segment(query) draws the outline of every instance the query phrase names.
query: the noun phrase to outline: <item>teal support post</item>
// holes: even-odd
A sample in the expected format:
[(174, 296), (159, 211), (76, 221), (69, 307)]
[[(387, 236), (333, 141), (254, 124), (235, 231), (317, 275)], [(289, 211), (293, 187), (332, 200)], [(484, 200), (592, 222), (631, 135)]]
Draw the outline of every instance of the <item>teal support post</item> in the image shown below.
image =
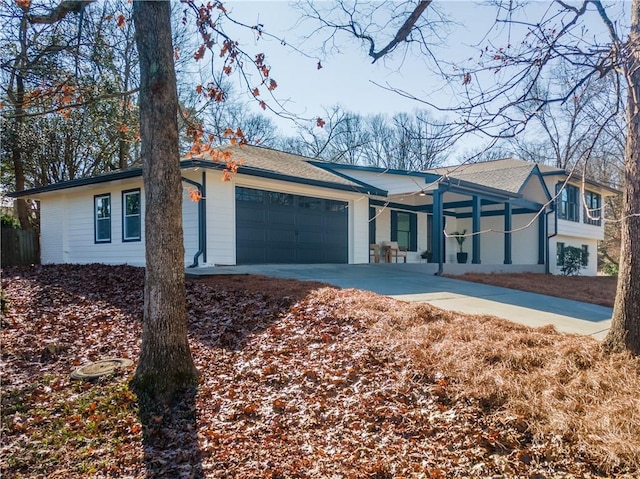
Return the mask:
[(546, 240), (547, 235), (546, 230), (546, 215), (543, 211), (538, 217), (538, 264), (545, 264), (545, 260), (546, 256), (545, 252)]
[(473, 233), (472, 240), (472, 264), (480, 264), (481, 262), (480, 256), (481, 252), (480, 247), (480, 240), (481, 240), (479, 232), (480, 232), (481, 216), (481, 201), (479, 196), (475, 195), (472, 198), (472, 229)]
[(511, 234), (512, 226), (512, 207), (510, 203), (506, 202), (504, 206), (504, 264), (512, 264), (512, 232)]
[(439, 273), (441, 273), (443, 269), (444, 256), (443, 233), (444, 226), (443, 211), (443, 200), (442, 202), (443, 192), (438, 189), (433, 192), (433, 217), (432, 240), (432, 259), (439, 264)]

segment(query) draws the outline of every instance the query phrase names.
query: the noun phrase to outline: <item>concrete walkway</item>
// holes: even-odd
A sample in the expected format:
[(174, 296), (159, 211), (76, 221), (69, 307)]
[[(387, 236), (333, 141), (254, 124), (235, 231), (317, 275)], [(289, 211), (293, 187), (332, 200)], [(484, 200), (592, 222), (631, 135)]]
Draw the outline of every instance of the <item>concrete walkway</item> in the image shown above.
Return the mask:
[(612, 308), (481, 284), (434, 276), (434, 265), (424, 264), (386, 264), (324, 265), (269, 265), (229, 266), (188, 269), (187, 276), (226, 274), (258, 274), (273, 277), (320, 281), (344, 288), (353, 288), (370, 291), (405, 301), (418, 302), (427, 302), (443, 309), (473, 314), (488, 314), (535, 327), (552, 324), (558, 331), (588, 335), (598, 339), (603, 339), (610, 326)]

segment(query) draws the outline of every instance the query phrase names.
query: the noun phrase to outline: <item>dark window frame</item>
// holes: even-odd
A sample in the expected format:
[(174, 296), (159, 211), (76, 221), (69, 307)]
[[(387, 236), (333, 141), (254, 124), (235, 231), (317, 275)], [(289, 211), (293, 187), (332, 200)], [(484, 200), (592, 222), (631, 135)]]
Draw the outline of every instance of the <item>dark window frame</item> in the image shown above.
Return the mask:
[[(111, 193), (106, 193), (104, 194), (94, 195), (93, 205), (94, 219), (94, 244), (100, 244), (111, 243), (112, 239), (112, 227), (111, 223), (112, 217), (111, 205), (112, 207), (111, 198)], [(104, 198), (108, 198), (108, 209), (109, 215), (105, 217), (98, 217), (98, 201)], [(99, 220), (104, 221), (108, 224), (109, 228), (108, 229), (108, 238), (102, 239), (98, 237), (98, 230), (99, 232), (98, 224)]]
[(582, 252), (581, 259), (581, 263), (583, 267), (588, 267), (589, 251), (588, 245), (582, 244), (581, 247)]
[[(583, 222), (590, 225), (601, 226), (602, 206), (602, 198), (600, 194), (586, 190), (585, 193), (585, 207), (583, 210)], [(593, 216), (597, 216), (599, 218), (595, 219), (589, 218), (589, 213)]]
[(391, 241), (395, 241), (398, 242), (399, 248), (405, 246), (398, 241), (398, 215), (406, 215), (409, 220), (409, 243), (406, 247), (407, 251), (413, 252), (417, 252), (417, 213), (395, 210), (391, 210)]
[[(122, 242), (140, 242), (142, 238), (142, 214), (141, 192), (140, 188), (131, 189), (122, 191)], [(138, 201), (138, 211), (137, 215), (131, 215), (127, 215), (126, 208), (127, 206), (126, 201), (126, 197), (131, 194), (137, 194), (139, 198)], [(138, 227), (139, 235), (136, 237), (127, 237), (127, 232), (126, 221), (128, 217), (134, 217), (136, 216), (138, 217)]]
[(573, 185), (561, 183), (558, 183), (557, 188), (559, 195), (557, 199), (558, 207), (558, 218), (568, 221), (576, 222), (580, 222), (579, 213), (579, 205), (578, 201), (579, 195), (579, 188)]

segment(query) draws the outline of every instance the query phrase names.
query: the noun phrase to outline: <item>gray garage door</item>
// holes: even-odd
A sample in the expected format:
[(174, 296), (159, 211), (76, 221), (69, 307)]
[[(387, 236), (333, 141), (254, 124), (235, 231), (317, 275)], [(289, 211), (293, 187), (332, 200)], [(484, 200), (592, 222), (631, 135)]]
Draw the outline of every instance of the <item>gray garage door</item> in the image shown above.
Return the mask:
[(236, 187), (236, 242), (237, 264), (326, 263), (348, 263), (348, 211), (346, 202), (240, 187)]

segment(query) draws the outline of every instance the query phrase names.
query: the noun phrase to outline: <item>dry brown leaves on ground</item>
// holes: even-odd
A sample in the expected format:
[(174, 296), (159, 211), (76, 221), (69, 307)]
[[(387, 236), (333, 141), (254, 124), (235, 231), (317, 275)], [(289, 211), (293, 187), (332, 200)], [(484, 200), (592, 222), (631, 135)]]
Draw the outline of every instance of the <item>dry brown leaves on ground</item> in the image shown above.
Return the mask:
[(319, 284), (245, 276), (218, 277), (187, 283), (190, 344), (202, 378), (196, 395), (185, 395), (183, 402), (141, 424), (135, 396), (127, 389), (129, 370), (92, 383), (78, 384), (67, 379), (74, 366), (105, 357), (127, 357), (134, 360), (138, 355), (144, 273), (140, 268), (93, 266), (47, 266), (3, 271), (2, 287), (9, 303), (2, 330), (2, 440), (0, 465), (3, 477), (70, 477), (406, 478), (507, 477), (539, 478), (636, 477), (640, 470), (640, 361), (625, 355), (605, 355), (593, 339), (558, 334), (551, 329), (533, 330), (498, 319), (448, 313), (424, 304), (408, 304), (366, 292), (329, 288)]
[(568, 276), (528, 273), (505, 273), (493, 274), (467, 273), (463, 275), (447, 276), (452, 278), (536, 293), (606, 306), (613, 307), (616, 291), (617, 277), (609, 276)]

